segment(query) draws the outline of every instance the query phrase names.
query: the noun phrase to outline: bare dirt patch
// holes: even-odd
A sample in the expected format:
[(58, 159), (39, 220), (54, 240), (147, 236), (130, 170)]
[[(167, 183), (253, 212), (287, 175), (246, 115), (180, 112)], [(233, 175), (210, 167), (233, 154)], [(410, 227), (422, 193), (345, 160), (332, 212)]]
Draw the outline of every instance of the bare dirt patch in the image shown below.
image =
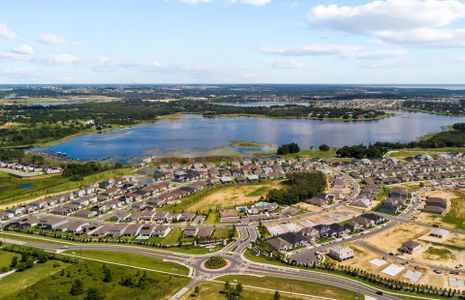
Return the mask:
[(387, 252), (397, 252), (397, 250), (402, 244), (408, 240), (413, 240), (418, 238), (428, 233), (429, 233), (430, 229), (422, 226), (410, 224), (402, 224), (391, 228), (369, 237), (366, 240), (366, 242), (374, 246)]
[(270, 189), (275, 188), (279, 188), (279, 183), (271, 183), (267, 184), (247, 185), (232, 186), (223, 188), (204, 197), (195, 203), (189, 206), (188, 211), (200, 211), (216, 208), (231, 207), (241, 205), (247, 205), (258, 201), (260, 197), (265, 196)]

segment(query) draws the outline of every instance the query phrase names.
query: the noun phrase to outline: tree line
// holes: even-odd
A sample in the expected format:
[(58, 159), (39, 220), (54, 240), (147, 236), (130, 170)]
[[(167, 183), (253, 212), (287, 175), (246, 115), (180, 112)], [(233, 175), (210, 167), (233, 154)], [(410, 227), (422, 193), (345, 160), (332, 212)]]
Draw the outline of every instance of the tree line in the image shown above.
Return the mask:
[(360, 159), (363, 158), (382, 158), (384, 154), (391, 150), (407, 148), (432, 148), (455, 147), (465, 147), (465, 123), (457, 123), (453, 125), (451, 130), (437, 133), (429, 137), (408, 143), (392, 142), (379, 142), (366, 146), (362, 144), (351, 146), (344, 146), (336, 151), (337, 156), (342, 157), (348, 157)]

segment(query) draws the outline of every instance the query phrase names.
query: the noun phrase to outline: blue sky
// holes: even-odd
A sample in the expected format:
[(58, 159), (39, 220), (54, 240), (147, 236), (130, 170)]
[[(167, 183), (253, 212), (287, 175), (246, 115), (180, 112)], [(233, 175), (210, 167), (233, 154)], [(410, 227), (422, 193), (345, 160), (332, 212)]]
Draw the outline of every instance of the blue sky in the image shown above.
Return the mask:
[(465, 83), (465, 2), (457, 0), (399, 0), (351, 1), (331, 0), (136, 0), (23, 1), (19, 0), (2, 3), (0, 11), (0, 83), (425, 83)]

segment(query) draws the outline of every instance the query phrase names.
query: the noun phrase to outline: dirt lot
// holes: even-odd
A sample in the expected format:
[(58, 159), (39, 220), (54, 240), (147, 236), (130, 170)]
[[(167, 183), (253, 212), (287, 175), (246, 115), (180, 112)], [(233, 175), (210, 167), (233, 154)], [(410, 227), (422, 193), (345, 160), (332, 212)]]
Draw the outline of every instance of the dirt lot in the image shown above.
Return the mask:
[(436, 266), (440, 266), (450, 268), (454, 268), (460, 264), (465, 264), (465, 251), (456, 248), (451, 246), (444, 246), (436, 244), (422, 243), (423, 245), (422, 249), (418, 252), (411, 255), (405, 255), (405, 257), (411, 258), (420, 263), (424, 263)]
[(294, 207), (310, 212), (314, 212), (319, 211), (323, 208), (314, 205), (303, 202), (300, 202), (296, 204), (295, 203)]
[(344, 206), (342, 206), (333, 211), (322, 213), (318, 215), (311, 216), (307, 218), (310, 221), (315, 224), (327, 224), (336, 223), (351, 219), (352, 218), (360, 214), (360, 210), (355, 208)]
[(265, 196), (270, 189), (279, 187), (279, 183), (271, 183), (267, 184), (245, 185), (225, 187), (204, 197), (195, 203), (189, 206), (188, 211), (208, 210), (210, 208), (232, 207), (233, 206), (250, 204), (258, 201), (261, 196)]
[(405, 241), (409, 240), (416, 239), (430, 232), (429, 228), (421, 226), (409, 224), (401, 224), (390, 229), (371, 236), (366, 239), (366, 242), (374, 246), (387, 252), (397, 252), (397, 250)]

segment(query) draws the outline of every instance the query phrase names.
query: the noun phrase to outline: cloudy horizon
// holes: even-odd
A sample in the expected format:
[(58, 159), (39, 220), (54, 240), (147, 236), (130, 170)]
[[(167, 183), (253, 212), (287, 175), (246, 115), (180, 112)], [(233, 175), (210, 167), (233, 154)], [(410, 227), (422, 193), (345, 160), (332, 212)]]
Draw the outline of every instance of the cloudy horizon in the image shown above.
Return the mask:
[(457, 0), (378, 0), (370, 1), (312, 0), (308, 1), (292, 0), (181, 0), (101, 1), (62, 2), (49, 0), (39, 1), (28, 0), (4, 3), (0, 12), (0, 84), (67, 83), (288, 83), (329, 84), (465, 84), (465, 2)]

